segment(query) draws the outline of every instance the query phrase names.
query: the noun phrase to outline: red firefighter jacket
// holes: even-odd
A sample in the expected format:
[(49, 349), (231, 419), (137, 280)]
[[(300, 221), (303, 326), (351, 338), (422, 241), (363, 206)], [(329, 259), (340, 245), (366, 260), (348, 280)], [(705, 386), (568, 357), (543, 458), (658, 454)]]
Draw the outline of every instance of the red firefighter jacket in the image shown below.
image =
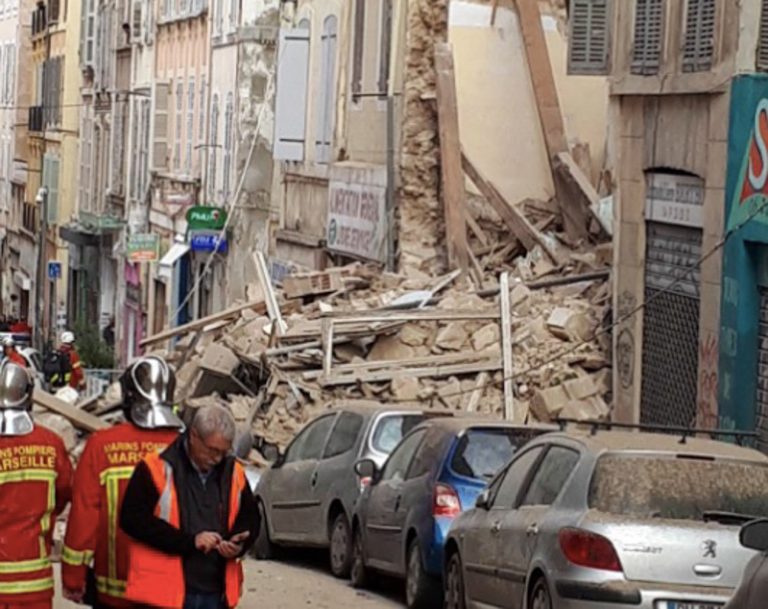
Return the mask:
[(54, 522), (71, 498), (72, 467), (61, 437), (46, 428), (36, 425), (31, 433), (23, 436), (0, 436), (0, 532), (0, 605), (48, 602), (53, 598), (54, 583), (50, 557)]
[(73, 506), (69, 517), (62, 559), (63, 587), (80, 592), (85, 587), (87, 567), (93, 563), (99, 602), (114, 607), (127, 607), (131, 605), (124, 598), (128, 569), (127, 537), (119, 526), (119, 516), (125, 489), (136, 465), (147, 455), (162, 450), (177, 437), (178, 431), (170, 429), (144, 430), (128, 422), (115, 427), (94, 433), (88, 442), (75, 473)]

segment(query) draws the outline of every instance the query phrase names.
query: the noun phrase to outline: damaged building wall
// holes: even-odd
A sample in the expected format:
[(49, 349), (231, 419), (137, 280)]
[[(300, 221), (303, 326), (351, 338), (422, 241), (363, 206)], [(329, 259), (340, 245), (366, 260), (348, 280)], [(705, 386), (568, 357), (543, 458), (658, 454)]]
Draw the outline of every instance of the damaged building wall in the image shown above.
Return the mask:
[(227, 262), (226, 302), (245, 297), (246, 286), (255, 280), (255, 269), (249, 261), (253, 251), (268, 251), (270, 228), (276, 217), (270, 206), (273, 175), (272, 149), (273, 145), (276, 42), (280, 21), (279, 0), (264, 0), (248, 6), (244, 3), (243, 25), (240, 30), (240, 41), (237, 68), (237, 87), (238, 113), (236, 123), (237, 150), (236, 169), (237, 181), (244, 173), (243, 186), (232, 212), (232, 237)]
[(402, 269), (416, 269), (422, 271), (439, 270), (445, 263), (444, 222), (440, 200), (440, 160), (436, 102), (436, 75), (434, 57), (435, 44), (448, 40), (448, 0), (410, 0), (407, 11), (403, 85), (404, 115), (401, 138), (400, 179), (398, 214), (399, 263)]

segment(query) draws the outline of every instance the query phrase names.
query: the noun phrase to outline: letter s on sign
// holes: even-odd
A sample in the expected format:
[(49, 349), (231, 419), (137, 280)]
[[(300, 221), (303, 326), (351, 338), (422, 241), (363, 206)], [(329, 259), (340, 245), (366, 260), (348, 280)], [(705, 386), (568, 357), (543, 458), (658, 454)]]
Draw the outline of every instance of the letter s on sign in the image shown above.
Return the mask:
[(765, 135), (762, 131), (761, 117), (764, 113), (768, 122), (768, 99), (762, 99), (759, 103), (755, 115), (754, 138), (760, 157), (760, 171), (759, 175), (755, 175), (755, 170), (753, 166), (754, 159), (750, 156), (748, 172), (748, 178), (751, 186), (757, 192), (762, 192), (768, 181), (768, 145), (766, 144)]

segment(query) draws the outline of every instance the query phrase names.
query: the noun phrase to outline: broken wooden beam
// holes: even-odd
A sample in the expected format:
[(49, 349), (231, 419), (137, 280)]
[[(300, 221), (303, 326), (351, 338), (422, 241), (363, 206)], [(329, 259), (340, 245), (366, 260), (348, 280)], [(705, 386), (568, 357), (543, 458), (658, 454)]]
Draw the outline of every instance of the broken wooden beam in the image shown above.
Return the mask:
[(579, 220), (588, 229), (591, 225), (596, 226), (598, 236), (605, 238), (609, 237), (596, 213), (595, 209), (599, 202), (601, 197), (588, 177), (569, 152), (558, 154), (554, 161), (554, 170), (557, 178), (561, 184), (561, 189), (570, 200), (578, 207)]
[(462, 162), (463, 168), (467, 175), (489, 202), (493, 208), (521, 243), (526, 250), (530, 251), (538, 244), (558, 267), (561, 263), (558, 257), (557, 253), (547, 240), (525, 217), (519, 209), (507, 202), (495, 186), (472, 162), (466, 154), (462, 151)]
[(461, 167), (458, 108), (454, 61), (452, 46), (448, 43), (437, 43), (435, 47), (435, 64), (437, 79), (437, 101), (440, 147), (442, 195), (444, 204), (448, 259), (449, 265), (466, 273), (469, 264), (466, 213), (466, 194), (464, 177)]
[(395, 369), (362, 373), (357, 372), (320, 378), (320, 384), (325, 387), (343, 385), (350, 385), (360, 383), (374, 383), (388, 381), (398, 378), (420, 378), (429, 377), (438, 378), (457, 375), (466, 375), (499, 370), (502, 366), (500, 358), (496, 358), (473, 364), (461, 364), (441, 366), (435, 366), (419, 368)]
[(101, 419), (70, 404), (60, 399), (53, 395), (39, 389), (34, 389), (33, 398), (34, 403), (39, 405), (50, 411), (60, 415), (67, 419), (77, 428), (85, 431), (92, 432), (110, 427), (110, 425)]
[(262, 299), (229, 308), (220, 312), (159, 333), (145, 338), (140, 341), (140, 346), (143, 347), (150, 345), (184, 334), (201, 329), (205, 329), (208, 326), (224, 320), (233, 320), (243, 311), (249, 309), (255, 310), (262, 315), (266, 312), (266, 305)]
[(512, 337), (511, 322), (511, 314), (509, 280), (509, 272), (503, 272), (500, 277), (500, 316), (502, 343), (502, 350), (503, 370), (504, 380), (503, 384), (504, 396), (504, 418), (509, 421), (514, 420), (514, 406), (513, 383), (512, 377), (513, 369)]

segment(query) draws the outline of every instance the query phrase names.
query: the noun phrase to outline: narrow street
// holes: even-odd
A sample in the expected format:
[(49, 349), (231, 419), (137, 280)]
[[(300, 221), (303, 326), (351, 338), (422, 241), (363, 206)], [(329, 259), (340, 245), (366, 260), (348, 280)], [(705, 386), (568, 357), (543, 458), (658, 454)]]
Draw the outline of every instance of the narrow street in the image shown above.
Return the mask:
[[(391, 609), (404, 607), (401, 590), (403, 586), (398, 582), (382, 581), (375, 592), (367, 591), (358, 591), (352, 588), (349, 582), (333, 578), (325, 566), (325, 554), (312, 551), (305, 551), (300, 553), (295, 553), (282, 562), (261, 562), (250, 559), (245, 562), (245, 595), (240, 605), (240, 609), (296, 609), (303, 608), (324, 609)], [(53, 609), (74, 609), (78, 606), (63, 599), (58, 589)]]

